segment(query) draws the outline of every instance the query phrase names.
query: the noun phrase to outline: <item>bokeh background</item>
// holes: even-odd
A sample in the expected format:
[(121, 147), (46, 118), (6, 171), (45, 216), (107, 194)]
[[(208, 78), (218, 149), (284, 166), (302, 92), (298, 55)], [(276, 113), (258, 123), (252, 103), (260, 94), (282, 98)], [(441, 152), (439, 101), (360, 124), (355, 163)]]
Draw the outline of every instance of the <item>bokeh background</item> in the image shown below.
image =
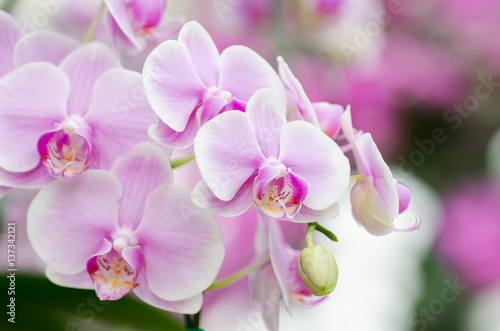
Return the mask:
[[(284, 313), (281, 317), (281, 330), (402, 331), (500, 331), (500, 37), (500, 0), (169, 0), (167, 16), (173, 20), (197, 20), (209, 31), (220, 51), (233, 43), (249, 46), (264, 57), (276, 68), (276, 57), (281, 54), (304, 87), (311, 100), (351, 106), (354, 126), (372, 134), (395, 177), (410, 186), (413, 192), (410, 210), (422, 218), (422, 230), (408, 233), (394, 233), (380, 238), (369, 235), (353, 221), (347, 196), (341, 203), (341, 216), (329, 225), (341, 240), (339, 244), (323, 242), (334, 250), (340, 269), (338, 287), (323, 304), (313, 309), (292, 306), (293, 319)], [(0, 266), (2, 294), (9, 287), (6, 277), (6, 223), (15, 221), (17, 228), (17, 325), (5, 324), (5, 313), (0, 324), (3, 330), (182, 330), (180, 319), (129, 298), (107, 304), (99, 303), (92, 292), (57, 287), (44, 279), (42, 263), (30, 247), (25, 232), (25, 213), (34, 192), (14, 190), (1, 201), (3, 228)], [(24, 29), (38, 28), (41, 12), (49, 19), (43, 28), (57, 30), (81, 39), (100, 1), (24, 0), (0, 2), (0, 6), (14, 15)], [(265, 330), (248, 292), (248, 280), (244, 280), (208, 299), (209, 304), (202, 314), (202, 327), (208, 330)], [(123, 65), (140, 72), (146, 53), (127, 57)], [(189, 169), (181, 169), (175, 174), (181, 183), (190, 186)], [(242, 239), (226, 235), (227, 245)], [(220, 220), (221, 224), (230, 227), (228, 220)]]

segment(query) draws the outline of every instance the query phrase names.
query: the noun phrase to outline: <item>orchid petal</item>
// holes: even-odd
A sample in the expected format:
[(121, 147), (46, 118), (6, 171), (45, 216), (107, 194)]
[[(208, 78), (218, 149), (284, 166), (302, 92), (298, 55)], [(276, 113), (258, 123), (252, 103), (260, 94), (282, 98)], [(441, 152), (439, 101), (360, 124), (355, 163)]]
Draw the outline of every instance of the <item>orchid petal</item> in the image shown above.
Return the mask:
[(201, 127), (194, 141), (194, 149), (201, 175), (208, 186), (217, 198), (226, 201), (231, 200), (242, 186), (259, 167), (265, 159), (260, 150), (251, 121), (246, 114), (239, 111), (228, 111), (211, 120)]
[(137, 281), (140, 284), (133, 291), (141, 300), (155, 307), (165, 310), (182, 314), (195, 314), (201, 310), (203, 300), (203, 296), (201, 293), (185, 299), (177, 301), (169, 301), (161, 299), (157, 295), (153, 293), (149, 287), (148, 281), (146, 275), (146, 271), (139, 274)]
[(149, 28), (157, 26), (160, 22), (166, 7), (167, 0), (133, 0), (128, 2), (128, 7), (132, 10), (134, 21), (141, 23), (142, 28)]
[(120, 182), (111, 174), (100, 170), (90, 170), (71, 180), (60, 179), (49, 184), (41, 190), (32, 202), (28, 211), (28, 236), (33, 247), (39, 256), (57, 272), (68, 275), (79, 273), (86, 268), (88, 259), (100, 248), (104, 236), (109, 237), (118, 226), (118, 204), (121, 194)]
[(215, 219), (208, 211), (198, 208), (191, 202), (189, 190), (176, 186), (157, 188), (149, 197), (147, 201), (144, 215), (135, 233), (143, 250), (144, 262), (147, 267), (146, 271), (149, 287), (153, 293), (161, 299), (174, 301), (188, 298), (200, 293), (208, 287), (216, 277), (223, 260), (224, 248), (220, 229)]
[(33, 63), (24, 66), (3, 77), (0, 81), (0, 167), (7, 171), (18, 172), (25, 172), (33, 169), (40, 163), (40, 157), (37, 150), (37, 142), (42, 134), (53, 129), (56, 122), (61, 122), (66, 116), (66, 103), (70, 88), (68, 80), (64, 73), (56, 67), (48, 63)]
[(13, 57), (15, 44), (22, 37), (21, 30), (17, 22), (7, 13), (1, 10), (0, 11), (0, 78), (14, 69)]
[(279, 331), (279, 325), (280, 299), (282, 297), (281, 288), (272, 268), (271, 264), (267, 264), (258, 271), (255, 278), (252, 283), (253, 293), (253, 300), (258, 302), (259, 308), (268, 331)]
[(197, 113), (193, 112), (190, 118), (184, 131), (180, 132), (174, 130), (169, 127), (163, 122), (158, 119), (156, 123), (149, 126), (148, 131), (150, 138), (168, 147), (176, 149), (181, 149), (186, 148), (192, 145), (198, 129), (198, 126), (196, 122), (196, 114)]
[(200, 207), (208, 209), (215, 214), (226, 217), (233, 217), (241, 215), (251, 207), (253, 201), (252, 198), (252, 189), (254, 178), (252, 175), (240, 188), (232, 199), (228, 201), (224, 201), (217, 198), (203, 180), (196, 185), (191, 196), (193, 202)]
[(273, 91), (269, 89), (263, 89), (256, 92), (250, 99), (247, 105), (246, 112), (252, 122), (260, 148), (266, 158), (273, 157), (279, 156), (280, 142), (279, 138), (282, 130), (287, 123), (286, 116), (286, 109), (284, 105), (280, 103), (279, 99)]
[(294, 250), (286, 243), (284, 236), (278, 223), (279, 222), (271, 219), (269, 226), (269, 248), (270, 258), (274, 272), (279, 283), (286, 310), (290, 311), (289, 302), (289, 290), (288, 283), (291, 276), (290, 273), (290, 268), (293, 262), (297, 262), (292, 260), (294, 256)]
[(370, 133), (365, 133), (359, 138), (358, 143), (359, 152), (364, 162), (368, 167), (366, 170), (373, 180), (373, 184), (377, 192), (391, 219), (396, 218), (399, 213), (398, 194), (396, 187), (396, 185), (391, 172), (374, 142)]
[(340, 118), (344, 109), (341, 105), (334, 104), (330, 104), (326, 102), (317, 102), (312, 104), (315, 113), (318, 119), (319, 125), (323, 132), (328, 135), (332, 139), (336, 139), (340, 131), (341, 127), (341, 122)]
[(148, 197), (157, 187), (168, 184), (173, 184), (173, 176), (168, 157), (159, 147), (150, 143), (144, 143), (135, 147), (125, 156), (117, 160), (112, 167), (111, 171), (120, 181), (123, 193), (120, 201), (119, 216), (118, 215), (120, 227), (124, 227), (134, 230), (143, 216), (145, 203)]
[(62, 62), (64, 58), (77, 48), (80, 44), (75, 40), (63, 35), (48, 31), (42, 31), (22, 39), (17, 43), (14, 52), (14, 63), (16, 67), (29, 63), (43, 61), (58, 65)]
[(325, 209), (321, 210), (314, 210), (303, 205), (297, 215), (295, 215), (292, 221), (298, 223), (305, 223), (326, 221), (330, 220), (338, 216), (339, 212), (340, 212), (338, 203), (336, 203)]
[(142, 49), (142, 46), (138, 40), (135, 34), (129, 14), (126, 6), (126, 2), (122, 0), (104, 0), (109, 11), (120, 31), (137, 49)]
[(381, 200), (379, 195), (374, 186), (369, 182), (360, 181), (356, 183), (351, 192), (351, 201), (353, 214), (357, 221), (370, 233), (378, 236), (385, 235), (394, 231), (394, 226), (393, 222)]
[(312, 124), (300, 121), (295, 121), (288, 124), (283, 130), (281, 136), (281, 148), (279, 160), (296, 174), (301, 177), (307, 182), (308, 192), (303, 204), (312, 209), (319, 210), (326, 209), (336, 202), (348, 189), (350, 169), (348, 160), (341, 151), (337, 144)]
[(95, 84), (93, 98), (88, 112), (84, 119), (93, 131), (93, 138), (92, 142), (98, 151), (99, 165), (101, 169), (110, 169), (114, 161), (125, 153), (136, 144), (150, 140), (147, 131), (148, 126), (154, 121), (154, 115), (145, 97), (140, 74), (135, 72), (122, 69), (115, 69), (107, 72), (100, 77)]
[(402, 183), (398, 182), (396, 184), (399, 202), (399, 214), (400, 214), (407, 210), (408, 207), (410, 202), (411, 192), (410, 188)]
[(170, 40), (161, 44), (155, 49), (151, 53), (146, 60), (143, 71), (144, 83), (147, 97), (153, 109), (159, 118), (166, 124), (174, 130), (179, 132), (184, 131), (191, 115), (204, 95), (206, 88), (198, 77), (192, 62), (187, 48), (180, 42)]
[(49, 173), (44, 165), (40, 162), (34, 169), (29, 171), (20, 173), (16, 172), (9, 172), (1, 168), (0, 169), (0, 186), (3, 186), (15, 188), (39, 188), (44, 186), (50, 182), (55, 179)]
[(233, 96), (243, 101), (248, 101), (253, 94), (260, 89), (265, 88), (271, 88), (276, 94), (280, 102), (285, 106), (286, 104), (286, 94), (285, 89), (281, 80), (270, 64), (254, 51), (244, 46), (236, 45), (227, 48), (221, 53), (220, 62), (220, 74), (219, 89), (230, 91)]
[(60, 286), (76, 288), (85, 289), (94, 289), (94, 286), (90, 277), (86, 269), (76, 274), (67, 275), (58, 272), (49, 264), (48, 264), (45, 271), (45, 274), (50, 281)]
[(219, 114), (219, 113), (228, 103), (224, 97), (220, 96), (211, 96), (203, 101), (203, 105), (201, 111), (200, 123), (203, 124), (207, 122)]
[(217, 86), (219, 81), (219, 53), (215, 44), (206, 30), (196, 21), (190, 21), (183, 26), (179, 33), (178, 41), (186, 47), (190, 55), (191, 61), (198, 76), (205, 86), (208, 88)]
[(82, 46), (70, 54), (61, 62), (60, 67), (69, 77), (71, 86), (71, 92), (68, 101), (68, 114), (76, 114), (82, 116), (86, 114), (90, 106), (94, 89), (96, 82), (103, 73), (109, 70), (120, 67), (119, 60), (117, 56), (110, 48), (103, 44), (97, 42), (93, 42)]
[(314, 111), (313, 107), (302, 86), (298, 80), (293, 74), (288, 65), (281, 56), (278, 56), (277, 61), (278, 63), (279, 73), (285, 85), (289, 90), (292, 97), (297, 104), (299, 110), (304, 120), (318, 127), (319, 127), (319, 123), (316, 115)]

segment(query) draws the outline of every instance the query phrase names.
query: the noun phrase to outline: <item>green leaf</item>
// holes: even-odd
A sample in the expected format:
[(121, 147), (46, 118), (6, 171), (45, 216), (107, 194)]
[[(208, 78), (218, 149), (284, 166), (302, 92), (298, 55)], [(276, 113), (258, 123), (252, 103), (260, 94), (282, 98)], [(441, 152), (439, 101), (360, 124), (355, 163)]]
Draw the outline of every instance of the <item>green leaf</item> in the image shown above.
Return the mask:
[[(3, 299), (2, 304), (5, 310), (11, 296), (15, 298), (15, 325), (7, 321), (8, 316), (4, 312), (0, 322), (0, 330), (31, 331), (35, 330), (66, 331), (114, 331), (133, 331), (137, 330), (144, 331), (184, 331), (183, 327), (170, 315), (164, 311), (153, 307), (133, 298), (129, 295), (117, 301), (100, 301), (94, 291), (60, 287), (43, 278), (16, 274), (15, 281), (15, 294)], [(10, 286), (10, 280), (6, 277), (9, 274), (0, 276), (0, 287), (7, 292)]]

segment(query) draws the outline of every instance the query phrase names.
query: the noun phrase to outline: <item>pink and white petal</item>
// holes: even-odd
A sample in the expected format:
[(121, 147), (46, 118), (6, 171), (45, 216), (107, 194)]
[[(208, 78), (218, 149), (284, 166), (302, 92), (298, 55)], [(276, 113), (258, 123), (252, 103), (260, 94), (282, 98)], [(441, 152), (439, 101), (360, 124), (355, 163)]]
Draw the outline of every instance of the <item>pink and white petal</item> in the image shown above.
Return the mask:
[(389, 168), (385, 162), (370, 133), (365, 133), (359, 138), (358, 143), (359, 152), (361, 157), (368, 168), (367, 170), (369, 175), (373, 178), (373, 184), (379, 196), (389, 215), (392, 219), (396, 218), (399, 212), (398, 194), (395, 181)]
[(326, 134), (332, 139), (336, 139), (340, 131), (341, 127), (341, 123), (340, 119), (344, 109), (341, 105), (326, 103), (328, 102), (318, 102), (314, 103), (311, 103), (318, 119), (319, 125), (322, 131)]
[(370, 182), (357, 182), (352, 189), (350, 198), (354, 217), (368, 232), (374, 235), (379, 236), (385, 235), (394, 231), (394, 226), (393, 221), (388, 213), (381, 200), (380, 197), (375, 188)]
[(62, 122), (66, 115), (66, 104), (70, 88), (68, 79), (62, 71), (50, 63), (32, 63), (19, 68), (3, 77), (0, 81), (0, 167), (10, 172), (25, 172), (34, 169), (40, 162), (37, 146), (38, 140), (42, 134), (53, 129), (57, 122)]
[(190, 21), (182, 27), (179, 33), (178, 41), (186, 47), (189, 53), (192, 63), (199, 78), (207, 88), (213, 87), (217, 87), (219, 80), (219, 52), (214, 42), (206, 30), (196, 21)]
[(276, 95), (272, 90), (266, 88), (258, 91), (250, 98), (245, 111), (253, 125), (260, 148), (266, 158), (273, 157), (277, 158), (280, 150), (280, 135), (282, 130), (287, 123), (286, 116), (286, 107), (280, 101)]
[(163, 122), (157, 119), (156, 123), (149, 126), (148, 131), (150, 138), (161, 144), (174, 149), (181, 149), (186, 148), (192, 145), (195, 137), (198, 130), (198, 125), (196, 121), (196, 112), (193, 112), (184, 131), (180, 132), (174, 130), (169, 127)]
[(298, 107), (301, 114), (304, 120), (318, 127), (319, 127), (319, 122), (312, 105), (304, 90), (302, 86), (298, 80), (293, 74), (291, 70), (288, 65), (281, 56), (277, 56), (278, 67), (279, 73), (285, 85), (289, 90)]
[(398, 195), (399, 203), (399, 214), (400, 214), (407, 210), (408, 207), (410, 202), (411, 194), (411, 189), (407, 186), (401, 182), (397, 182), (396, 185)]
[(0, 186), (4, 186), (14, 188), (40, 188), (44, 186), (55, 179), (51, 176), (48, 169), (40, 162), (34, 169), (29, 171), (20, 173), (16, 172), (9, 172), (1, 168), (0, 169)]
[(217, 198), (203, 180), (199, 182), (193, 190), (191, 197), (193, 202), (197, 205), (203, 208), (206, 208), (215, 214), (226, 217), (233, 217), (241, 215), (251, 207), (253, 201), (252, 198), (252, 188), (254, 180), (254, 177), (250, 177), (240, 188), (232, 199), (228, 201), (224, 201)]
[(64, 35), (48, 31), (42, 31), (21, 39), (16, 45), (14, 52), (14, 63), (16, 67), (29, 63), (42, 61), (49, 62), (55, 65), (59, 65), (63, 60), (67, 56), (79, 46), (79, 43), (75, 40)]
[(203, 296), (201, 293), (185, 299), (177, 301), (170, 301), (164, 300), (160, 298), (150, 290), (146, 275), (146, 271), (139, 274), (137, 281), (139, 284), (133, 291), (139, 299), (157, 308), (165, 310), (182, 314), (194, 314), (200, 311), (202, 306), (203, 300)]
[(18, 24), (9, 14), (4, 11), (0, 10), (0, 78), (14, 69), (13, 57), (15, 45), (16, 43), (22, 36), (21, 30)]
[[(136, 36), (135, 32), (133, 28), (131, 19), (128, 13), (128, 10), (126, 6), (126, 2), (122, 0), (104, 0), (105, 3), (111, 16), (114, 21), (110, 24), (116, 24), (120, 31), (137, 49), (141, 49), (142, 47)], [(117, 30), (112, 29), (113, 32)]]
[(314, 210), (303, 205), (298, 213), (291, 221), (298, 223), (303, 223), (318, 222), (327, 221), (333, 219), (338, 216), (339, 212), (339, 208), (338, 203), (336, 203), (325, 209), (321, 210)]
[(110, 173), (99, 170), (88, 170), (72, 180), (59, 179), (44, 187), (33, 200), (28, 211), (28, 236), (33, 247), (37, 254), (57, 272), (68, 275), (79, 273), (86, 268), (88, 259), (100, 248), (104, 237), (109, 237), (118, 227), (118, 204), (121, 194), (120, 181)]
[(141, 77), (139, 73), (123, 69), (113, 69), (105, 73), (96, 81), (93, 93), (93, 98), (88, 112), (84, 119), (91, 128), (93, 132), (92, 142), (98, 153), (100, 169), (110, 169), (115, 160), (121, 156), (138, 143), (150, 141), (147, 131), (150, 124), (154, 122), (154, 115), (144, 95)]
[(226, 201), (232, 200), (236, 193), (266, 159), (260, 150), (252, 123), (247, 115), (239, 111), (229, 111), (219, 115), (201, 127), (194, 141), (194, 148), (197, 161), (200, 172), (207, 185), (217, 198)]
[(276, 94), (280, 102), (285, 106), (286, 104), (286, 91), (280, 78), (270, 64), (254, 51), (244, 46), (236, 45), (227, 48), (221, 53), (220, 62), (220, 74), (219, 89), (229, 91), (232, 95), (240, 100), (247, 102), (254, 93), (260, 89), (265, 88), (271, 88)]
[(146, 201), (148, 197), (157, 187), (169, 184), (173, 184), (173, 176), (168, 157), (159, 146), (157, 146), (152, 143), (144, 143), (134, 147), (127, 155), (118, 159), (114, 164), (111, 171), (120, 181), (122, 189), (122, 194), (118, 216), (120, 228), (124, 228), (135, 229), (143, 216)]
[(60, 67), (69, 77), (71, 86), (71, 91), (68, 102), (68, 114), (74, 114), (84, 116), (87, 112), (91, 103), (92, 97), (94, 90), (94, 86), (101, 75), (107, 71), (113, 69), (120, 67), (119, 59), (115, 53), (107, 46), (97, 41), (81, 46), (71, 53), (61, 62)]
[(322, 210), (327, 208), (339, 200), (340, 197), (347, 191), (349, 182), (350, 170), (349, 162), (337, 144), (327, 136), (319, 129), (310, 123), (299, 121), (295, 121), (288, 124), (283, 130), (281, 136), (281, 149), (279, 159), (282, 163), (307, 182), (308, 193), (303, 202), (305, 206), (315, 210)]
[(271, 264), (267, 264), (258, 271), (252, 281), (253, 300), (257, 302), (260, 312), (262, 315), (265, 325), (269, 331), (279, 331), (279, 326), (280, 300), (282, 296), (281, 292), (281, 288), (272, 268)]
[(291, 276), (291, 265), (297, 261), (293, 261), (295, 254), (294, 250), (287, 243), (277, 220), (270, 220), (269, 229), (269, 251), (271, 263), (276, 277), (279, 283), (286, 310), (290, 312), (289, 301), (289, 288), (288, 283)]
[(128, 2), (128, 7), (132, 12), (134, 20), (138, 23), (140, 23), (143, 28), (151, 28), (157, 26), (160, 22), (165, 11), (167, 0), (133, 0)]
[(147, 98), (158, 117), (166, 124), (174, 130), (179, 132), (184, 131), (191, 115), (195, 110), (206, 92), (206, 88), (198, 77), (187, 49), (183, 44), (177, 41), (170, 40), (161, 44), (151, 52), (145, 62), (143, 70), (144, 84)]
[(170, 186), (157, 188), (148, 198), (144, 215), (135, 233), (142, 248), (149, 288), (155, 295), (162, 299), (172, 301), (182, 300), (197, 295), (206, 289), (215, 279), (222, 263), (224, 255), (224, 246), (220, 229), (213, 215), (207, 211), (196, 206), (191, 201), (191, 192), (185, 188), (177, 186)]
[(221, 96), (211, 96), (203, 101), (202, 109), (197, 112), (201, 112), (200, 123), (202, 125), (218, 115), (221, 110), (228, 104), (227, 100)]
[(86, 269), (76, 274), (68, 275), (57, 272), (49, 263), (46, 268), (45, 273), (48, 279), (55, 284), (60, 286), (67, 287), (85, 289), (95, 289), (93, 284), (90, 276)]
[(360, 156), (357, 144), (358, 144), (352, 123), (352, 120), (350, 106), (348, 104), (340, 119), (342, 131), (347, 140), (351, 146), (357, 167), (357, 171), (361, 174), (367, 176), (367, 165), (364, 164), (362, 159)]

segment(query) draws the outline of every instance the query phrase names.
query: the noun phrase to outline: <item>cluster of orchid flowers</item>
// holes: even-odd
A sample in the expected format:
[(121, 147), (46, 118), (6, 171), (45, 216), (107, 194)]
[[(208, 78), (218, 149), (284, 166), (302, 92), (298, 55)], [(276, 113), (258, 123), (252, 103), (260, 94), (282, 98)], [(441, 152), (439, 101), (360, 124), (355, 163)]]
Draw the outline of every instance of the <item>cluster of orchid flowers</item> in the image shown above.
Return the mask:
[[(224, 258), (225, 248), (220, 228), (213, 214), (234, 218), (254, 207), (260, 222), (259, 240), (267, 243), (260, 250), (250, 271), (257, 275), (252, 281), (257, 299), (267, 296), (264, 282), (275, 282), (287, 310), (290, 299), (308, 305), (320, 302), (336, 287), (338, 271), (332, 250), (312, 243), (312, 233), (319, 231), (336, 241), (335, 235), (317, 223), (335, 218), (339, 212), (338, 201), (348, 191), (351, 181), (355, 182), (351, 192), (352, 211), (356, 220), (373, 235), (384, 235), (396, 230), (394, 220), (409, 206), (410, 190), (394, 179), (370, 135), (353, 129), (349, 108), (326, 103), (312, 103), (282, 57), (278, 57), (279, 74), (261, 56), (245, 46), (230, 46), (220, 53), (207, 31), (194, 20), (183, 25), (176, 40), (165, 40), (148, 55), (142, 74), (122, 68), (117, 48), (141, 50), (151, 39), (165, 37), (160, 24), (166, 1), (106, 0), (102, 8), (107, 11), (114, 43), (110, 46), (97, 42), (80, 43), (52, 31), (23, 35), (18, 24), (9, 14), (0, 11), (0, 190), (6, 194), (10, 188), (41, 188), (28, 210), (28, 236), (35, 251), (47, 263), (46, 276), (60, 286), (94, 289), (101, 300), (117, 300), (132, 291), (146, 303), (165, 310), (185, 314), (196, 314), (202, 307), (204, 291), (219, 288), (229, 282), (215, 281)], [(279, 225), (283, 222), (308, 223), (307, 246), (303, 251), (292, 249), (286, 241)], [(192, 191), (174, 184), (174, 168), (195, 158), (202, 179)], [(170, 161), (172, 149), (194, 148), (194, 156)], [(278, 330), (278, 314), (266, 314), (266, 325), (271, 330)], [(351, 150), (357, 174), (351, 175), (351, 164), (345, 154)], [(418, 221), (409, 229), (418, 228)]]

